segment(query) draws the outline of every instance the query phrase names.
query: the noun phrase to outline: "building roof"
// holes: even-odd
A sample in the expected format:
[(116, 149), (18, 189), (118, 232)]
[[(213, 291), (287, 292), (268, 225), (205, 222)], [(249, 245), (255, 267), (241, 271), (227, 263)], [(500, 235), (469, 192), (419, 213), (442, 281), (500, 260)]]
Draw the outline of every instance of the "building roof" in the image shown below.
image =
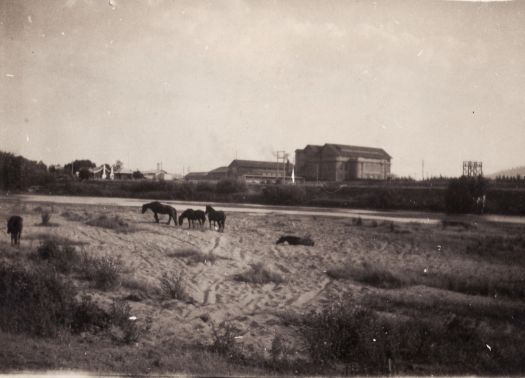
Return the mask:
[(215, 173), (228, 173), (229, 168), (226, 166), (222, 166), (224, 167), (219, 167), (212, 170), (208, 172), (208, 174)]
[[(283, 169), (283, 163), (265, 161), (261, 161), (243, 160), (236, 159), (231, 162), (229, 166), (235, 166), (244, 168), (249, 169), (272, 169), (274, 170)], [(291, 164), (290, 162), (290, 166), (292, 166)]]
[(156, 174), (154, 175), (161, 174), (167, 174), (167, 171), (163, 170), (147, 170), (149, 171), (145, 171), (141, 172), (142, 174), (147, 175)]
[(330, 147), (335, 149), (341, 156), (350, 157), (359, 157), (375, 159), (391, 159), (391, 156), (382, 149), (380, 148), (367, 147), (357, 146), (344, 145), (340, 144), (325, 144), (324, 148), (325, 147)]
[(358, 157), (374, 159), (383, 159), (390, 160), (391, 156), (381, 148), (368, 147), (326, 143), (322, 146), (314, 145), (307, 145), (304, 150), (308, 149), (316, 154), (324, 149), (329, 148), (335, 151), (338, 155), (346, 157), (356, 158)]
[(190, 172), (184, 176), (185, 179), (200, 178), (204, 178), (207, 176), (208, 172)]

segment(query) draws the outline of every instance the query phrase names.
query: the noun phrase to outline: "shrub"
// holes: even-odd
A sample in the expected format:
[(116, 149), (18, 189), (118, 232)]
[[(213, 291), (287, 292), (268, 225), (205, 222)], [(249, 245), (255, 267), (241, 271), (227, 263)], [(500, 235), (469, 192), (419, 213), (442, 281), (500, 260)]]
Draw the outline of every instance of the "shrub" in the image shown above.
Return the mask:
[(55, 337), (60, 330), (68, 324), (68, 317), (74, 305), (74, 297), (75, 293), (71, 285), (67, 284), (49, 267), (38, 267), (34, 269), (26, 269), (9, 265), (0, 265), (0, 326), (3, 330), (16, 333), (26, 333), (37, 336), (46, 337)]
[(327, 275), (334, 279), (352, 279), (372, 286), (384, 288), (397, 288), (409, 284), (409, 281), (395, 276), (384, 268), (376, 265), (372, 265), (365, 262), (360, 266), (356, 266), (349, 264), (347, 264), (339, 268), (335, 268), (327, 270)]
[(181, 248), (183, 249), (178, 249), (168, 254), (169, 257), (173, 257), (182, 258), (186, 259), (186, 263), (190, 265), (201, 263), (205, 264), (209, 262), (212, 263), (218, 258), (211, 252), (207, 254), (195, 249)]
[(474, 199), (485, 194), (487, 190), (488, 181), (482, 177), (469, 177), (463, 176), (458, 179), (451, 179), (448, 186), (445, 196), (445, 205), (447, 213), (465, 213), (472, 212), (475, 208), (475, 204)]
[(302, 205), (306, 204), (307, 200), (306, 189), (305, 191), (304, 187), (292, 185), (273, 185), (271, 186), (267, 186), (263, 189), (262, 194), (262, 198), (264, 202), (269, 204), (286, 205)]
[(217, 193), (226, 194), (244, 192), (247, 190), (245, 181), (228, 178), (220, 180), (216, 183), (215, 190)]
[(114, 341), (121, 343), (128, 344), (136, 342), (142, 336), (150, 330), (152, 321), (150, 317), (145, 318), (143, 322), (139, 321), (135, 316), (132, 316), (129, 304), (122, 300), (114, 300), (109, 315), (110, 321), (112, 326), (110, 332)]
[(388, 359), (397, 353), (396, 339), (387, 324), (380, 322), (374, 313), (361, 307), (351, 305), (347, 303), (337, 302), (319, 312), (313, 311), (304, 315), (299, 326), (299, 332), (305, 341), (309, 353), (315, 364), (328, 365), (335, 361), (339, 361), (349, 364), (357, 365), (360, 372), (373, 373), (384, 372)]
[(184, 301), (189, 299), (189, 296), (186, 291), (186, 284), (184, 274), (181, 270), (178, 274), (168, 275), (168, 273), (163, 273), (160, 282), (161, 290), (164, 296), (170, 299), (175, 299)]
[(91, 299), (90, 295), (83, 295), (80, 304), (76, 306), (72, 312), (71, 327), (71, 331), (76, 334), (83, 332), (97, 333), (108, 328), (110, 323), (110, 317), (108, 313), (98, 307)]
[(75, 248), (71, 245), (66, 243), (62, 245), (54, 239), (49, 239), (44, 241), (37, 249), (37, 255), (40, 259), (48, 261), (52, 265), (56, 267), (61, 272), (68, 273), (77, 267), (80, 261), (80, 257)]
[(225, 321), (220, 323), (218, 328), (216, 328), (214, 323), (212, 323), (213, 342), (210, 349), (214, 352), (229, 358), (233, 358), (238, 356), (239, 352), (236, 344), (235, 337), (239, 332), (237, 328), (233, 326), (233, 324), (227, 321)]
[(48, 212), (43, 212), (41, 215), (41, 224), (45, 226), (48, 226), (51, 218), (51, 214)]
[(86, 222), (87, 225), (109, 229), (113, 230), (119, 233), (128, 233), (136, 231), (135, 228), (131, 227), (128, 223), (117, 215), (110, 217), (101, 214), (98, 218), (92, 219)]
[(257, 284), (264, 284), (268, 283), (273, 282), (278, 284), (284, 282), (284, 278), (279, 274), (271, 271), (264, 267), (263, 263), (257, 263), (255, 264), (251, 264), (251, 268), (246, 272), (235, 275), (234, 278), (237, 281), (252, 283)]
[(120, 281), (120, 274), (123, 269), (123, 263), (120, 256), (115, 257), (111, 256), (107, 256), (99, 258), (91, 257), (85, 253), (82, 257), (81, 269), (85, 278), (93, 282), (95, 287), (101, 290), (107, 290), (116, 286)]

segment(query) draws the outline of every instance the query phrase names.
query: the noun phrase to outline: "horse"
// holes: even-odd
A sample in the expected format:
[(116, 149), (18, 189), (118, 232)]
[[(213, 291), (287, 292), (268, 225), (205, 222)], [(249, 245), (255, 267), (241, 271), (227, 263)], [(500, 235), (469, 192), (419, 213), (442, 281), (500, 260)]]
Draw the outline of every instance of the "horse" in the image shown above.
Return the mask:
[(219, 225), (219, 231), (224, 231), (226, 215), (223, 211), (218, 211), (214, 210), (211, 206), (207, 205), (206, 204), (206, 209), (205, 213), (208, 217), (209, 222), (209, 226), (211, 229), (211, 222), (217, 222)]
[(195, 221), (197, 220), (201, 226), (205, 223), (206, 218), (205, 213), (201, 210), (186, 209), (179, 217), (179, 225), (183, 225), (183, 221), (186, 217), (188, 220), (188, 228), (193, 227), (194, 229), (195, 225)]
[(169, 225), (172, 218), (175, 225), (177, 224), (177, 213), (176, 209), (171, 206), (162, 204), (157, 201), (147, 203), (142, 206), (142, 211), (143, 215), (149, 208), (153, 212), (156, 223), (159, 223), (159, 219), (157, 214), (168, 214), (169, 218), (167, 224)]
[(314, 241), (308, 237), (304, 238), (301, 238), (296, 236), (284, 235), (286, 236), (281, 236), (276, 243), (277, 244), (281, 244), (286, 242), (290, 245), (297, 245), (314, 246)]
[(12, 216), (8, 219), (7, 226), (7, 233), (12, 235), (11, 236), (11, 245), (20, 245), (21, 231), (22, 233), (23, 225), (23, 218), (19, 216)]

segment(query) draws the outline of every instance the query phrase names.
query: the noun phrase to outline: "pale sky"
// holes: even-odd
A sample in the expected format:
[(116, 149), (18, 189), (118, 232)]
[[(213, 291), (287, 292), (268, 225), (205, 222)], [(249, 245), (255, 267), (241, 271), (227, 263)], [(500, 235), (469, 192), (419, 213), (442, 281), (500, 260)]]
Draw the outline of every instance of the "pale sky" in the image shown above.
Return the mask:
[(153, 169), (160, 160), (168, 172), (205, 171), (230, 163), (236, 156), (240, 159), (275, 160), (275, 151), (286, 150), (293, 158), (295, 149), (311, 144), (337, 143), (384, 148), (393, 157), (392, 173), (421, 178), (421, 163), (424, 159), (426, 174), (460, 175), (462, 160), (483, 160), (485, 173), (525, 164), (525, 2), (388, 1), (254, 0), (221, 1), (117, 0), (0, 0), (0, 148), (47, 164), (64, 163), (87, 157), (99, 164), (123, 160), (127, 168)]

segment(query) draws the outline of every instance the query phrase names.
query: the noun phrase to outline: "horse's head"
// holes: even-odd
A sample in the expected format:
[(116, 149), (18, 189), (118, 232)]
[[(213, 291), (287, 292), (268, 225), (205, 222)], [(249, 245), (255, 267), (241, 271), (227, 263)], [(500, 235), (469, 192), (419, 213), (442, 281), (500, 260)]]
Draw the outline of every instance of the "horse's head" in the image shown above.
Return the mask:
[(140, 211), (144, 214), (147, 210), (148, 208), (147, 204), (144, 204), (142, 207), (142, 211)]
[(180, 215), (178, 221), (179, 225), (182, 225), (183, 223), (184, 218), (183, 215)]
[(206, 214), (207, 214), (213, 210), (213, 208), (211, 206), (207, 205), (206, 204), (205, 213)]

